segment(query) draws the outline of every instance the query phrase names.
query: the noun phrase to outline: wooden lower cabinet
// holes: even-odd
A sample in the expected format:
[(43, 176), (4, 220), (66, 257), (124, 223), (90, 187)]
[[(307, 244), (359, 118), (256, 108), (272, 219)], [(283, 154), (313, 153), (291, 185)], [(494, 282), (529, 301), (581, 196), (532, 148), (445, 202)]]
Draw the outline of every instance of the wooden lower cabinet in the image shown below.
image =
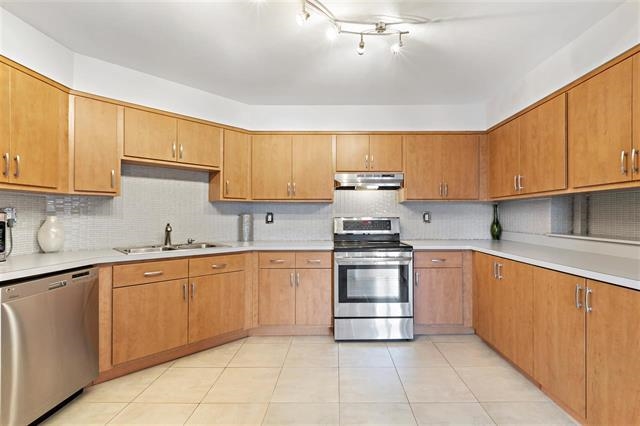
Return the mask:
[(589, 305), (592, 309), (587, 315), (587, 355), (586, 359), (587, 371), (587, 424), (631, 425), (640, 423), (640, 363), (638, 357), (640, 348), (640, 292), (594, 281), (587, 281), (587, 287), (591, 291)]
[(463, 325), (463, 297), (462, 268), (452, 268), (432, 269), (420, 268), (415, 270), (414, 289), (414, 298), (415, 302), (414, 315), (415, 324), (434, 325)]
[(586, 318), (583, 306), (583, 296), (587, 281), (583, 278), (541, 268), (534, 268), (533, 278), (534, 282), (533, 313), (534, 346), (534, 363), (533, 376), (545, 390), (574, 412), (584, 418), (586, 414), (586, 359), (585, 355), (586, 341)]
[(297, 325), (320, 325), (331, 326), (332, 322), (332, 312), (331, 308), (332, 304), (331, 294), (331, 269), (304, 269), (296, 271), (296, 308), (295, 321)]
[(496, 284), (496, 280), (494, 275), (496, 263), (492, 256), (476, 252), (473, 255), (474, 283), (474, 327), (478, 335), (490, 344), (494, 344), (492, 306), (494, 288)]
[(239, 271), (198, 277), (190, 279), (189, 322), (189, 343), (195, 342), (230, 332), (244, 329), (245, 308), (244, 271)]
[(295, 320), (296, 308), (295, 303), (296, 299), (295, 278), (295, 269), (261, 269), (259, 273), (259, 325), (291, 325), (295, 324)]
[(182, 279), (116, 288), (113, 291), (113, 364), (115, 365), (187, 344), (187, 331), (188, 301), (186, 295), (187, 279)]

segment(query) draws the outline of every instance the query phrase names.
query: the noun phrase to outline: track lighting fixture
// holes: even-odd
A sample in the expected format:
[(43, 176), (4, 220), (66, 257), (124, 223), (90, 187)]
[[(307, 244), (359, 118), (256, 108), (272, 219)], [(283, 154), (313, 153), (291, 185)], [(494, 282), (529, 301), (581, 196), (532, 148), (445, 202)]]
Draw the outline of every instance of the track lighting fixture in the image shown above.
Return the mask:
[(361, 17), (352, 19), (346, 18), (338, 18), (319, 0), (301, 0), (301, 9), (296, 17), (299, 24), (304, 25), (310, 18), (310, 12), (320, 16), (329, 21), (330, 25), (326, 32), (328, 39), (332, 41), (336, 39), (338, 35), (343, 34), (360, 36), (360, 41), (357, 48), (358, 55), (363, 55), (365, 51), (365, 36), (398, 36), (398, 41), (389, 48), (393, 54), (399, 54), (404, 45), (402, 36), (410, 33), (406, 28), (409, 25), (419, 25), (431, 22), (431, 20), (427, 18), (416, 16), (381, 16)]

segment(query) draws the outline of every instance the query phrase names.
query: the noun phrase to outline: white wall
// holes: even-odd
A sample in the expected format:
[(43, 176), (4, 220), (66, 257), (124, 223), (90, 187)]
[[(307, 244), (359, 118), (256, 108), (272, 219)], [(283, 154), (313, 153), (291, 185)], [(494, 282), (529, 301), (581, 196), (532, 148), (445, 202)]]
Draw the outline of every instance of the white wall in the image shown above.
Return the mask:
[(636, 1), (623, 3), (609, 14), (570, 43), (541, 63), (517, 82), (487, 102), (486, 108), (488, 128), (594, 69), (623, 52), (640, 43), (640, 2)]

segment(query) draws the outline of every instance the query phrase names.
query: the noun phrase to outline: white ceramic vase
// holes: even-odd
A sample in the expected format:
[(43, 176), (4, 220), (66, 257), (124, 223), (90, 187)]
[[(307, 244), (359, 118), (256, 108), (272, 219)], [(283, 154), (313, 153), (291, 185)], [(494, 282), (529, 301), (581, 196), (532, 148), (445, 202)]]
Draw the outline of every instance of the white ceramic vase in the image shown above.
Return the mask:
[(46, 220), (39, 229), (37, 236), (38, 243), (43, 251), (47, 253), (60, 251), (63, 247), (64, 241), (64, 228), (62, 224), (56, 216), (47, 216)]

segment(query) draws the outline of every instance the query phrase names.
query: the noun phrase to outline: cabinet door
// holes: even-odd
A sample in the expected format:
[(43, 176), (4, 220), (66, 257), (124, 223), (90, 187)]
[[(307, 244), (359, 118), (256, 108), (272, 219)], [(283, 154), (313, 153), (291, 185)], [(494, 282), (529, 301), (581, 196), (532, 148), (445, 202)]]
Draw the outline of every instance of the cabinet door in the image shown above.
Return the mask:
[(493, 333), (493, 315), (492, 310), (493, 293), (496, 282), (494, 275), (494, 270), (495, 258), (491, 256), (475, 252), (473, 256), (474, 290), (474, 327), (478, 335), (488, 342), (493, 344), (494, 340)]
[(478, 199), (479, 183), (479, 137), (476, 135), (446, 135), (442, 137), (442, 161), (443, 181), (446, 185), (444, 194), (445, 198), (458, 200), (467, 199)]
[(518, 174), (519, 168), (519, 119), (514, 119), (489, 133), (489, 193), (490, 197), (501, 197), (516, 194), (517, 192), (514, 180)]
[(250, 135), (230, 130), (224, 130), (223, 171), (223, 194), (224, 198), (239, 199), (245, 199), (249, 198), (250, 161), (251, 145)]
[(59, 150), (61, 139), (66, 138), (67, 118), (67, 110), (68, 96), (56, 88), (35, 78), (11, 68), (11, 89), (10, 140), (13, 169), (9, 176), (9, 181), (18, 184), (48, 188), (56, 188), (58, 184), (61, 154)]
[(600, 73), (570, 90), (568, 96), (569, 174), (572, 187), (580, 187), (629, 181), (631, 174), (628, 167), (623, 167), (621, 155), (624, 151), (628, 155), (631, 148), (632, 134), (632, 57)]
[(177, 120), (178, 162), (215, 167), (220, 167), (220, 158), (222, 135), (222, 129), (214, 126), (199, 123), (185, 120)]
[(566, 95), (562, 94), (529, 111), (520, 118), (520, 162), (521, 188), (520, 193), (534, 193), (562, 189), (566, 188)]
[(119, 136), (118, 115), (118, 106), (108, 103), (82, 97), (74, 97), (74, 190), (79, 191), (86, 191), (110, 193), (116, 193), (119, 187), (120, 173), (120, 159), (118, 155), (118, 140)]
[[(585, 385), (586, 364), (585, 341), (586, 333), (585, 312), (582, 304), (586, 283), (585, 279), (562, 273), (541, 268), (534, 268), (533, 302), (534, 356), (534, 364), (533, 377), (549, 392), (582, 417), (586, 416), (585, 406), (586, 400)], [(576, 291), (577, 285), (583, 291)]]
[(369, 170), (369, 135), (336, 135), (336, 172), (365, 171)]
[(269, 200), (290, 199), (291, 195), (291, 177), (292, 151), (291, 136), (287, 135), (254, 135), (252, 138), (252, 159), (251, 163), (252, 171), (252, 198)]
[(245, 306), (244, 291), (244, 271), (196, 277), (189, 280), (190, 289), (189, 322), (189, 343), (195, 342), (226, 333), (243, 329), (244, 325), (244, 310)]
[(113, 364), (115, 365), (187, 344), (188, 301), (186, 296), (187, 280), (176, 280), (117, 288), (113, 290)]
[(259, 325), (293, 325), (295, 321), (296, 308), (295, 307), (295, 269), (260, 269), (259, 276)]
[(421, 268), (415, 270), (414, 291), (414, 315), (416, 324), (427, 325), (463, 325), (463, 291), (462, 268)]
[(640, 346), (640, 292), (594, 281), (588, 281), (587, 285), (592, 291), (590, 303), (592, 310), (587, 315), (587, 420), (589, 424), (631, 425), (638, 424), (640, 417), (640, 365), (638, 358)]
[(10, 69), (7, 65), (0, 63), (0, 156), (2, 157), (1, 162), (0, 182), (9, 182), (10, 166), (10, 148), (9, 144), (10, 132)]
[(640, 180), (640, 54), (633, 55), (633, 92), (632, 96), (633, 102), (633, 132), (632, 130), (633, 138), (633, 150), (630, 166), (631, 172), (634, 180)]
[(332, 200), (334, 175), (333, 171), (332, 135), (294, 135), (292, 139), (292, 194), (294, 199), (309, 200)]
[(403, 139), (403, 146), (405, 170), (404, 174), (405, 195), (406, 199), (413, 200), (441, 199), (442, 171), (442, 145), (441, 136), (435, 135), (406, 135)]
[(154, 160), (175, 161), (177, 158), (177, 120), (172, 117), (131, 108), (125, 108), (124, 115), (124, 155), (128, 156)]
[(322, 325), (331, 326), (332, 322), (332, 314), (331, 269), (298, 269), (296, 272), (296, 292), (295, 323), (298, 325)]
[(371, 135), (370, 140), (369, 167), (371, 171), (379, 171), (383, 172), (390, 171), (394, 171), (399, 172), (403, 170), (402, 165), (402, 135)]

